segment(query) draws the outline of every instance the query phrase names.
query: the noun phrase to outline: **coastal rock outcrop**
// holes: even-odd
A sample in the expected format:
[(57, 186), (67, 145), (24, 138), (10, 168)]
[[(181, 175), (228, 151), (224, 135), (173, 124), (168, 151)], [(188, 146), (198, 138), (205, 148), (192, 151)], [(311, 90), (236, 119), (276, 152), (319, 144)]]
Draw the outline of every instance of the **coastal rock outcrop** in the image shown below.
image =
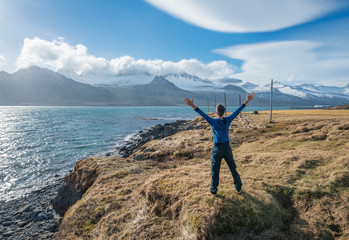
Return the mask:
[(158, 124), (144, 131), (140, 131), (129, 139), (124, 141), (123, 144), (117, 147), (116, 150), (119, 155), (123, 157), (127, 157), (131, 155), (137, 151), (141, 146), (148, 142), (152, 140), (161, 139), (170, 136), (179, 132), (186, 131), (194, 129), (200, 129), (206, 127), (203, 125), (197, 125), (194, 121), (178, 120), (171, 123), (167, 123), (163, 125)]
[(77, 162), (74, 167), (74, 171), (69, 174), (65, 177), (65, 184), (60, 188), (56, 197), (52, 200), (52, 204), (54, 208), (59, 215), (63, 216), (70, 206), (72, 206), (76, 201), (80, 200), (83, 195), (87, 190), (95, 181), (98, 175), (98, 166), (94, 161), (90, 161), (88, 157), (87, 159), (83, 160)]

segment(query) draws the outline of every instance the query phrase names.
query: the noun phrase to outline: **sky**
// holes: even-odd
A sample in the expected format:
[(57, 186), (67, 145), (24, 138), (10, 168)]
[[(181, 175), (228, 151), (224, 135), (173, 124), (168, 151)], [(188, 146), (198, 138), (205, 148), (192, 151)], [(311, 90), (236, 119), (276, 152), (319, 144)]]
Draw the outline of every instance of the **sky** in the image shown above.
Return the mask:
[(235, 78), (261, 85), (269, 83), (271, 79), (290, 85), (306, 83), (327, 85), (344, 86), (349, 83), (349, 14), (349, 1), (344, 0), (196, 0), (17, 0), (1, 0), (0, 5), (0, 71), (14, 72), (19, 69), (35, 65), (68, 74), (76, 74), (83, 77), (90, 75), (98, 76), (93, 83), (103, 83), (103, 79), (113, 76), (141, 74), (147, 72), (156, 75), (184, 72), (214, 81), (223, 78)]

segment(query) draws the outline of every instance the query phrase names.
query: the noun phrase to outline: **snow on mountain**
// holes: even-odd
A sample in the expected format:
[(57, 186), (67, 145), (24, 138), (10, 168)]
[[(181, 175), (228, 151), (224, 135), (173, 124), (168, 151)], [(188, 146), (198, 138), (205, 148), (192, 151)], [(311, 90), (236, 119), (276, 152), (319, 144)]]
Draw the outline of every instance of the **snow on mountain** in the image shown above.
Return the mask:
[(285, 94), (296, 96), (301, 98), (306, 99), (307, 97), (308, 96), (304, 93), (289, 86), (285, 86), (277, 88), (279, 91)]
[(298, 84), (300, 85), (296, 85), (295, 88), (306, 93), (306, 94), (310, 94), (317, 97), (330, 98), (336, 97), (336, 96), (340, 95), (346, 97), (349, 93), (348, 88), (344, 87), (327, 86), (321, 85), (315, 86), (311, 84)]
[(178, 87), (185, 90), (192, 91), (205, 91), (209, 90), (213, 87), (215, 87), (215, 84), (208, 80), (202, 79), (196, 76), (191, 75), (186, 73), (176, 74), (172, 73), (174, 74), (169, 74), (163, 75), (161, 76), (174, 84)]
[[(273, 82), (273, 88), (276, 89), (280, 92), (289, 95), (299, 97), (305, 99), (307, 98), (307, 95), (303, 92), (290, 86), (283, 84), (277, 81)], [(256, 86), (254, 89), (249, 89), (248, 93), (249, 92), (253, 91), (257, 93), (266, 92), (270, 92), (270, 85), (272, 84), (266, 84), (268, 85), (260, 86)]]
[(315, 86), (311, 84), (299, 84), (294, 86), (297, 88), (298, 88), (306, 90), (313, 92), (320, 92), (320, 90)]
[(322, 91), (320, 90), (315, 86), (311, 84), (300, 84), (295, 86), (294, 87), (294, 88), (300, 91), (301, 91), (309, 96), (322, 97), (331, 97), (333, 96), (326, 91)]
[[(226, 86), (231, 85), (239, 87), (248, 92), (254, 92), (259, 93), (270, 92), (270, 84), (262, 85), (259, 86), (250, 82), (244, 82), (240, 79), (228, 78), (219, 79), (210, 81), (196, 76), (185, 73), (172, 73), (170, 74), (162, 75), (161, 77), (167, 80), (183, 90), (201, 92), (224, 92)], [(321, 85), (315, 86), (312, 84), (299, 84), (294, 86), (290, 86), (277, 81), (276, 80), (273, 84), (274, 89), (276, 89), (281, 93), (305, 99), (316, 98), (334, 98), (340, 96), (344, 98), (349, 98), (349, 82), (345, 87), (325, 86)], [(157, 76), (147, 73), (142, 73), (131, 75), (96, 75), (89, 73), (78, 75), (74, 73), (64, 72), (59, 72), (67, 77), (83, 83), (87, 83), (96, 85), (97, 82), (100, 86), (104, 85), (104, 87), (111, 86), (129, 86), (149, 84)]]
[(244, 84), (242, 80), (233, 78), (222, 78), (224, 79), (219, 79), (212, 81), (215, 85), (219, 86), (223, 86), (223, 87), (227, 85), (236, 85), (240, 86), (240, 85)]
[(148, 73), (142, 73), (144, 74), (128, 75), (123, 75), (115, 76), (113, 81), (112, 84), (114, 84), (122, 86), (141, 85), (147, 84), (151, 83), (155, 76)]
[(327, 86), (321, 85), (316, 87), (322, 92), (326, 92), (334, 94), (345, 94), (344, 91), (345, 93), (345, 88), (341, 87), (331, 86)]
[(155, 76), (148, 73), (142, 73), (131, 75), (103, 75), (91, 73), (90, 72), (83, 74), (79, 75), (74, 73), (75, 72), (67, 72), (59, 70), (58, 72), (64, 75), (69, 78), (70, 78), (79, 82), (85, 83), (93, 85), (113, 85), (126, 86), (139, 85), (148, 84), (153, 80)]
[(243, 83), (242, 85), (238, 85), (246, 91), (249, 92), (255, 91), (254, 90), (259, 86), (250, 82), (245, 82), (247, 83)]
[(344, 93), (345, 94), (349, 95), (349, 83), (348, 83), (345, 88)]

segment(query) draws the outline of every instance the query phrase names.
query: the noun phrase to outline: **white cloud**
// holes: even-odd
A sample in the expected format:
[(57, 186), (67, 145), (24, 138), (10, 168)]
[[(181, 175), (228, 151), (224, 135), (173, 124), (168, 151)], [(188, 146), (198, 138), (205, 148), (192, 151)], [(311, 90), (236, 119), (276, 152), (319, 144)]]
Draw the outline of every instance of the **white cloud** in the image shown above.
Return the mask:
[[(349, 81), (349, 58), (332, 56), (326, 59), (319, 49), (323, 44), (313, 41), (279, 41), (273, 42), (234, 46), (216, 50), (214, 51), (234, 59), (240, 59), (244, 61), (241, 69), (241, 73), (234, 74), (233, 77), (259, 84), (264, 84), (272, 79), (283, 82), (298, 83), (327, 83), (339, 85), (346, 85)], [(349, 54), (344, 55), (349, 57)]]
[(108, 60), (104, 58), (96, 57), (87, 53), (87, 49), (84, 45), (80, 44), (73, 46), (65, 42), (63, 38), (51, 41), (44, 40), (36, 37), (32, 39), (26, 38), (20, 55), (17, 59), (17, 64), (18, 68), (25, 68), (34, 65), (48, 68), (55, 71), (59, 71), (67, 73), (74, 73), (80, 75), (90, 75), (101, 76), (93, 79), (100, 79), (98, 83), (103, 83), (103, 78), (107, 76), (110, 81), (110, 76), (125, 75), (132, 75), (146, 72), (155, 75), (160, 75), (170, 73), (181, 73), (185, 72), (206, 79), (215, 79), (229, 76), (234, 73), (234, 67), (230, 65), (225, 61), (215, 61), (205, 64), (195, 59), (184, 59), (178, 62), (166, 61), (158, 59), (154, 60), (136, 59), (129, 56), (125, 56)]
[(6, 61), (5, 57), (2, 55), (0, 55), (0, 66), (4, 65)]
[(145, 0), (150, 4), (178, 18), (197, 26), (215, 31), (228, 32), (257, 32), (272, 31), (304, 23), (316, 19), (344, 6), (348, 6), (348, 3), (338, 0), (265, 0), (261, 1), (257, 0), (189, 0)]

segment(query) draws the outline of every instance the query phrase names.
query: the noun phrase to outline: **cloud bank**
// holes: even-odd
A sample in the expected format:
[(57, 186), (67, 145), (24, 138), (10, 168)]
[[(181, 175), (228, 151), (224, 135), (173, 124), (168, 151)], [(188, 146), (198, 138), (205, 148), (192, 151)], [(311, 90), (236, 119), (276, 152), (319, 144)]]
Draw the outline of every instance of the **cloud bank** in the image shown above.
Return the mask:
[(215, 61), (205, 64), (195, 59), (184, 59), (178, 62), (166, 61), (158, 59), (154, 60), (136, 59), (129, 56), (125, 56), (108, 60), (104, 58), (98, 57), (88, 54), (87, 47), (81, 44), (73, 46), (65, 42), (62, 37), (52, 41), (44, 40), (36, 37), (32, 39), (25, 37), (23, 46), (20, 55), (17, 59), (16, 63), (18, 68), (25, 68), (34, 65), (45, 67), (52, 70), (68, 73), (74, 73), (78, 75), (93, 75), (100, 76), (100, 83), (103, 83), (103, 76), (108, 76), (133, 75), (147, 72), (154, 75), (161, 75), (171, 73), (186, 73), (198, 76), (205, 79), (215, 79), (227, 77), (234, 73), (234, 67), (230, 65), (225, 61)]
[(349, 5), (343, 1), (337, 0), (265, 0), (261, 1), (251, 0), (159, 0), (145, 0), (150, 4), (180, 19), (192, 24), (206, 29), (223, 32), (256, 32), (273, 31), (308, 22), (321, 17), (333, 11)]
[[(44, 40), (36, 37), (32, 39), (26, 38), (20, 55), (17, 59), (17, 68), (24, 68), (35, 65), (63, 73), (73, 78), (77, 75), (82, 76), (74, 79), (84, 82), (93, 84), (113, 82), (117, 76), (134, 75), (148, 73), (155, 75), (162, 75), (170, 73), (188, 73), (206, 79), (213, 80), (228, 77), (232, 77), (262, 85), (267, 84), (271, 79), (292, 84), (308, 82), (329, 85), (344, 85), (348, 83), (349, 69), (349, 51), (345, 55), (340, 48), (338, 56), (319, 51), (324, 46), (320, 43), (313, 41), (280, 41), (233, 46), (215, 50), (215, 52), (234, 59), (244, 60), (240, 70), (224, 61), (215, 61), (205, 64), (195, 59), (186, 59), (176, 62), (158, 59), (154, 60), (136, 59), (129, 56), (124, 56), (108, 60), (88, 54), (87, 48), (80, 43), (74, 46), (66, 43), (62, 37), (52, 41)], [(0, 56), (0, 64), (6, 60)]]
[(242, 72), (232, 75), (237, 78), (259, 84), (264, 84), (272, 79), (283, 82), (288, 82), (292, 84), (297, 83), (319, 83), (329, 85), (346, 85), (349, 81), (349, 57), (349, 53), (340, 56), (347, 56), (343, 57), (328, 56), (319, 50), (323, 45), (316, 41), (281, 41), (262, 43), (234, 46), (216, 50), (214, 51), (234, 59), (239, 59), (245, 61), (241, 68)]
[(0, 55), (0, 66), (4, 65), (6, 60), (5, 57), (6, 56)]

